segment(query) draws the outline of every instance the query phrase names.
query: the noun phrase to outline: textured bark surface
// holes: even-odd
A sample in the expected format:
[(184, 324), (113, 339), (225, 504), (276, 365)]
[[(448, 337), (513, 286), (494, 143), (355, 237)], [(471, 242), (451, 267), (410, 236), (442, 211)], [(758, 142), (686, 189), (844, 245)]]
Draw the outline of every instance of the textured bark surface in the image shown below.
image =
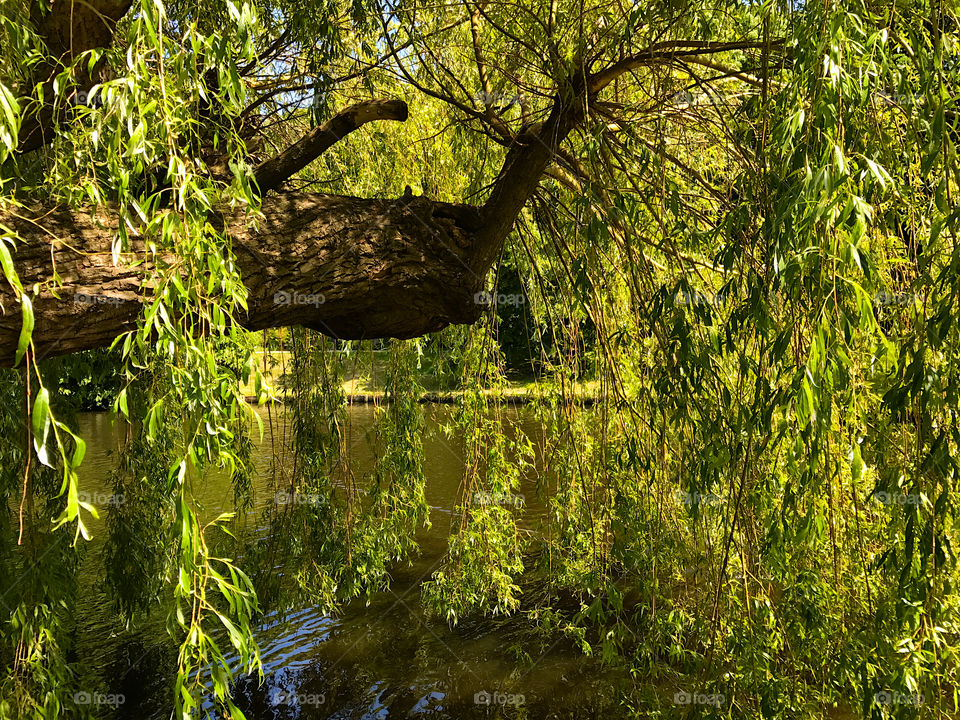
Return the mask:
[(39, 34), (44, 40), (51, 55), (67, 64), (85, 51), (106, 46), (112, 42), (115, 25), (130, 9), (133, 0), (88, 0), (82, 3), (71, 0), (52, 0), (47, 3), (32, 3), (31, 8), (31, 21)]
[[(48, 52), (46, 60), (37, 69), (37, 81), (45, 86), (44, 96), (48, 101), (24, 116), (19, 136), (19, 152), (28, 152), (39, 148), (53, 139), (56, 122), (66, 119), (56, 117), (50, 100), (53, 96), (53, 76), (85, 51), (109, 46), (112, 42), (116, 24), (130, 9), (133, 0), (86, 0), (79, 2), (72, 0), (51, 0), (46, 3), (34, 3), (31, 7), (31, 21), (39, 37), (45, 42)], [(84, 62), (77, 69), (76, 81), (79, 89), (88, 90), (95, 84), (100, 72), (99, 63), (91, 69)]]
[[(249, 294), (249, 313), (239, 320), (252, 330), (300, 324), (339, 338), (414, 337), (456, 323), (474, 323), (484, 308), (473, 300), (517, 218), (564, 139), (584, 120), (588, 97), (627, 67), (599, 80), (577, 75), (556, 99), (545, 121), (525, 128), (517, 137), (504, 137), (508, 155), (483, 207), (449, 204), (411, 196), (390, 200), (286, 193), (264, 195), (265, 222), (253, 232), (229, 220), (234, 253)], [(116, 213), (106, 208), (95, 218), (81, 211), (39, 208), (27, 219), (0, 214), (0, 221), (21, 236), (13, 260), (24, 287), (44, 287), (34, 301), (35, 324), (33, 339), (38, 359), (108, 345), (122, 332), (135, 328), (151, 288), (144, 288), (143, 250), (113, 261), (111, 245), (116, 232)], [(110, 45), (117, 20), (129, 10), (132, 0), (93, 0), (79, 4), (66, 0), (50, 0), (49, 12), (34, 12), (31, 20), (51, 52), (41, 74), (51, 73), (87, 49)], [(261, 193), (273, 190), (348, 133), (373, 120), (406, 120), (408, 107), (399, 100), (371, 100), (349, 107), (255, 170)], [(10, 287), (0, 286), (0, 367), (13, 361), (23, 315)], [(48, 105), (25, 117), (18, 150), (23, 153), (41, 146), (53, 136), (57, 121)], [(56, 273), (63, 285), (55, 293), (49, 288)]]
[[(424, 198), (389, 200), (291, 193), (272, 196), (264, 211), (266, 218), (256, 230), (231, 223), (235, 257), (249, 292), (249, 313), (239, 320), (251, 330), (300, 324), (340, 338), (413, 337), (456, 323), (474, 323), (484, 308), (475, 302), (485, 268), (480, 264), (489, 252), (478, 245), (479, 210), (471, 206), (440, 203)], [(56, 294), (45, 288), (33, 301), (36, 321), (33, 337), (38, 359), (108, 345), (120, 332), (135, 328), (144, 299), (142, 253), (123, 254), (115, 266), (110, 249), (116, 226), (115, 215), (91, 217), (77, 211), (39, 211), (35, 222), (0, 214), (0, 224), (8, 225), (26, 240), (17, 246), (13, 259), (25, 287), (49, 282), (55, 269), (63, 282)], [(21, 309), (9, 287), (0, 287), (0, 366), (11, 365), (21, 327)]]

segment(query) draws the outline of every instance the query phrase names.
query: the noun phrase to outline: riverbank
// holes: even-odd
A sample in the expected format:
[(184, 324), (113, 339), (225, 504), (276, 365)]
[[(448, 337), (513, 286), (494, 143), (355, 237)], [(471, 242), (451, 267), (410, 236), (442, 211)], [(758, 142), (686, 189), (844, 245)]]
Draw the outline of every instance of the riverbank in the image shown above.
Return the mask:
[[(387, 362), (387, 351), (375, 351), (357, 359), (353, 366), (344, 372), (343, 390), (348, 404), (376, 404), (386, 400)], [(533, 377), (509, 377), (502, 388), (482, 391), (493, 401), (508, 405), (526, 405), (543, 396), (544, 386)], [(288, 373), (291, 353), (282, 351), (256, 351), (254, 355), (265, 379), (271, 390), (271, 395), (264, 402), (284, 402), (286, 394), (282, 386), (282, 377)], [(462, 396), (464, 391), (447, 387), (443, 379), (429, 373), (422, 373), (418, 379), (425, 392), (419, 398), (420, 403), (455, 404)], [(596, 401), (597, 382), (578, 383), (574, 396), (575, 402), (590, 405)], [(241, 383), (241, 389), (248, 403), (260, 402), (252, 382)]]
[[(524, 393), (512, 394), (504, 392), (485, 391), (493, 401), (507, 405), (526, 405), (536, 400), (539, 396), (532, 393)], [(455, 404), (462, 395), (463, 391), (453, 391), (446, 393), (427, 392), (418, 397), (419, 402), (425, 404)], [(384, 402), (387, 393), (381, 392), (375, 393), (346, 393), (346, 401), (348, 405), (363, 404), (375, 404)], [(586, 405), (593, 405), (596, 399), (593, 395), (577, 395), (573, 398), (575, 403)], [(245, 400), (249, 403), (255, 404), (259, 402), (257, 395), (245, 395)], [(281, 394), (264, 402), (283, 403), (286, 399)]]

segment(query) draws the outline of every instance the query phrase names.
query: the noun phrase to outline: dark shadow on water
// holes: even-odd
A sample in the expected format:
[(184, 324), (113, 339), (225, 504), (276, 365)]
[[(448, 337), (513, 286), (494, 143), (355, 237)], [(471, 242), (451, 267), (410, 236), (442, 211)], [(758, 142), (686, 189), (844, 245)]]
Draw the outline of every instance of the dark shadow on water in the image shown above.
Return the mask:
[[(249, 719), (335, 718), (345, 720), (401, 718), (617, 718), (617, 685), (627, 679), (585, 656), (568, 641), (535, 636), (523, 614), (505, 618), (468, 618), (452, 629), (445, 621), (427, 616), (420, 602), (419, 587), (442, 559), (463, 469), (462, 448), (438, 431), (438, 423), (448, 420), (450, 408), (428, 406), (425, 442), (427, 499), (431, 507), (432, 528), (420, 532), (420, 555), (391, 569), (391, 589), (351, 603), (336, 617), (325, 616), (316, 607), (296, 607), (282, 615), (270, 612), (255, 633), (262, 652), (264, 683), (258, 686), (257, 678), (241, 677), (236, 683), (235, 700)], [(104, 533), (102, 521), (93, 523), (94, 536), (86, 563), (74, 652), (85, 668), (84, 682), (98, 691), (124, 696), (116, 711), (104, 709), (103, 716), (134, 720), (169, 718), (177, 650), (166, 637), (162, 617), (152, 617), (126, 632), (110, 609), (104, 589), (93, 587)], [(106, 414), (81, 415), (81, 430), (89, 446), (83, 483), (90, 491), (107, 492), (116, 439)], [(375, 418), (372, 406), (351, 406), (346, 442), (356, 473), (371, 469), (375, 458), (367, 436)], [(249, 512), (253, 523), (272, 499), (267, 480), (271, 439), (268, 434), (258, 445), (254, 506)], [(210, 516), (232, 508), (233, 489), (226, 477), (211, 477), (197, 492)], [(546, 509), (538, 500), (535, 479), (527, 478), (520, 490), (525, 499), (520, 525), (531, 528)], [(507, 420), (537, 441), (538, 427), (520, 409), (507, 408)]]

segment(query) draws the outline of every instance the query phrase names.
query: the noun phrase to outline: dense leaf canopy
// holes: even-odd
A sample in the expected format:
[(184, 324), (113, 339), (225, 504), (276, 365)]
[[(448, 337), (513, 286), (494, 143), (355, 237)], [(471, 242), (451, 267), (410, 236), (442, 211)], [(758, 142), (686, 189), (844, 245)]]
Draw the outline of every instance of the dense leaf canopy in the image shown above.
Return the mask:
[[(319, 0), (0, 0), (0, 441), (0, 665), (0, 718), (75, 716), (70, 623), (91, 515), (104, 513), (108, 548), (100, 568), (122, 626), (162, 615), (176, 656), (169, 703), (183, 719), (218, 709), (237, 718), (233, 680), (260, 667), (254, 629), (265, 611), (312, 603), (331, 610), (388, 585), (391, 566), (417, 552), (416, 531), (430, 520), (423, 482), (423, 377), (452, 378), (467, 462), (444, 563), (423, 586), (422, 603), (453, 623), (473, 614), (526, 613), (541, 632), (567, 638), (638, 679), (689, 678), (729, 699), (726, 708), (696, 707), (704, 716), (801, 718), (838, 706), (864, 717), (946, 717), (957, 708), (959, 631), (954, 487), (960, 456), (960, 264), (957, 153), (960, 39), (955, 3), (943, 0), (743, 2), (517, 0), (438, 3)], [(373, 473), (356, 478), (346, 462), (343, 374), (390, 337)], [(275, 489), (314, 498), (273, 509), (265, 542), (245, 522), (259, 421), (243, 385), (263, 401), (280, 396), (293, 433), (271, 468)], [(109, 509), (84, 501), (84, 442), (72, 419), (80, 396), (109, 404), (126, 429), (113, 482), (129, 501)], [(535, 534), (519, 526), (519, 507), (486, 499), (509, 497), (538, 454), (548, 468), (539, 483), (552, 512)], [(545, 430), (542, 448), (507, 428), (501, 401), (512, 373), (534, 375), (530, 409)], [(195, 497), (205, 478), (217, 471), (231, 474), (237, 512), (209, 519)], [(623, 698), (625, 717), (680, 712), (637, 689)], [(283, 370), (266, 366), (264, 348), (290, 360)]]

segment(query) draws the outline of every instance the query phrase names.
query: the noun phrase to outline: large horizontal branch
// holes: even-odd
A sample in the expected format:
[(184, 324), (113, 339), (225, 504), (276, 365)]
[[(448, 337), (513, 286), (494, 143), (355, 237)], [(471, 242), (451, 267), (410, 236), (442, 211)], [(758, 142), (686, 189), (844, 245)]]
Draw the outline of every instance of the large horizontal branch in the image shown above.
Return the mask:
[[(237, 321), (252, 330), (300, 324), (342, 339), (411, 338), (455, 324), (475, 322), (485, 307), (476, 300), (485, 275), (499, 253), (516, 218), (560, 144), (582, 116), (582, 92), (572, 104), (556, 103), (547, 121), (512, 146), (489, 200), (482, 208), (412, 197), (391, 200), (289, 193), (272, 194), (262, 207), (266, 219), (254, 232), (225, 217), (239, 271), (248, 292), (248, 311)], [(22, 239), (13, 258), (23, 286), (43, 288), (32, 301), (35, 318), (33, 341), (38, 359), (109, 345), (119, 334), (137, 327), (150, 292), (144, 290), (144, 254), (141, 248), (114, 263), (111, 250), (119, 213), (109, 207), (94, 217), (82, 211), (37, 208), (25, 217), (0, 214), (0, 224), (12, 228)], [(19, 304), (10, 287), (0, 288), (0, 367), (12, 364), (21, 325)], [(300, 149), (279, 155), (275, 170), (262, 176), (263, 187), (272, 187), (272, 178), (282, 178), (330, 139), (317, 133)], [(401, 107), (380, 104), (351, 116), (342, 112), (346, 128), (391, 113), (400, 114)], [(50, 287), (55, 276), (62, 282), (55, 292)]]
[(388, 120), (405, 121), (409, 115), (406, 103), (400, 100), (372, 100), (355, 104), (340, 112), (322, 125), (309, 131), (304, 137), (274, 157), (261, 163), (255, 170), (255, 178), (262, 194), (277, 188), (287, 179), (307, 166), (324, 152), (347, 135), (367, 123), (378, 120)]
[[(588, 77), (576, 72), (557, 94), (546, 119), (514, 136), (487, 202), (480, 208), (409, 197), (392, 200), (286, 193), (272, 194), (264, 205), (265, 220), (257, 230), (249, 230), (233, 217), (219, 218), (229, 230), (234, 256), (248, 293), (248, 311), (237, 321), (253, 330), (299, 324), (345, 339), (418, 336), (454, 324), (475, 322), (484, 307), (474, 301), (510, 230), (569, 134), (585, 121), (592, 97), (622, 74), (647, 63), (760, 47), (756, 42), (721, 43), (676, 41), (658, 44)], [(21, 238), (13, 258), (24, 287), (41, 289), (33, 301), (35, 320), (33, 339), (38, 359), (108, 345), (121, 333), (137, 328), (151, 292), (144, 287), (144, 242), (115, 262), (111, 251), (119, 213), (106, 207), (94, 218), (88, 212), (38, 208), (25, 218), (0, 214), (0, 223), (14, 229)], [(350, 107), (254, 170), (261, 193), (273, 190), (350, 132), (375, 119), (406, 120), (407, 106), (399, 101), (374, 101)], [(12, 364), (21, 324), (19, 303), (10, 287), (0, 287), (0, 366)], [(71, 34), (71, 52), (108, 43), (114, 21), (129, 8), (130, 0), (94, 0), (81, 6), (110, 8), (79, 44)], [(46, 33), (54, 46), (68, 36), (59, 31), (66, 0), (54, 0), (54, 11), (59, 14)], [(61, 285), (52, 290), (54, 277)]]
[[(437, 202), (421, 197), (395, 200), (289, 193), (273, 195), (263, 210), (266, 218), (255, 231), (229, 220), (233, 249), (248, 295), (248, 312), (237, 320), (252, 330), (300, 324), (339, 338), (415, 337), (454, 323), (474, 323), (485, 307), (475, 301), (485, 270), (482, 259), (490, 253), (479, 245), (480, 214), (475, 207)], [(14, 252), (15, 265), (25, 288), (41, 283), (41, 292), (32, 300), (36, 320), (33, 337), (37, 359), (109, 345), (120, 333), (136, 328), (147, 296), (143, 288), (143, 253), (123, 254), (115, 266), (110, 249), (116, 230), (116, 213), (95, 215), (64, 209), (43, 212), (39, 209), (28, 218), (0, 214), (0, 223), (13, 228), (23, 239)], [(21, 326), (21, 309), (10, 287), (0, 287), (0, 366), (11, 366)], [(56, 294), (47, 288), (56, 270), (63, 282)]]

